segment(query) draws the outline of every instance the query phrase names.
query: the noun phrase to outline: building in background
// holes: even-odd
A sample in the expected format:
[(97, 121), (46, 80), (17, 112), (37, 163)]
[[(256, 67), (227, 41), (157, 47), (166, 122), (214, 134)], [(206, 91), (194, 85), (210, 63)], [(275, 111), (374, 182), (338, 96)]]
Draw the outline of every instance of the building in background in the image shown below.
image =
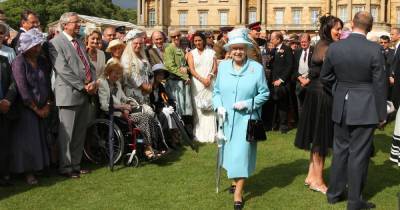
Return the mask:
[(400, 0), (138, 0), (137, 6), (138, 22), (139, 26), (145, 27), (149, 30), (161, 30), (166, 31), (170, 27), (179, 28), (186, 32), (192, 28), (196, 30), (206, 30), (217, 31), (220, 26), (242, 26), (257, 21), (261, 21), (263, 30), (284, 30), (288, 32), (315, 32), (318, 28), (318, 16), (328, 13), (337, 16), (345, 22), (351, 20), (355, 13), (362, 10), (370, 11), (375, 21), (373, 31), (388, 31), (391, 26), (396, 26), (400, 25)]

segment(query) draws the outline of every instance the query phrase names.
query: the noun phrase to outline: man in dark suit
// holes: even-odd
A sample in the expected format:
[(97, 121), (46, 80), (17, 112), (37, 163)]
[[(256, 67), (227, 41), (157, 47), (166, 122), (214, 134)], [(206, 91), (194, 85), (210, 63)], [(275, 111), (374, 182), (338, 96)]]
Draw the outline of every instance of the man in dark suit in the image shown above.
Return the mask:
[(106, 60), (106, 62), (112, 57), (111, 54), (112, 53), (106, 52), (106, 50), (110, 42), (115, 39), (116, 35), (116, 32), (115, 27), (111, 26), (107, 26), (103, 31), (102, 36), (102, 49), (100, 50), (104, 51)]
[(11, 105), (14, 101), (17, 95), (17, 90), (12, 78), (11, 67), (9, 63), (8, 58), (0, 55), (0, 186), (6, 186), (11, 185), (8, 178), (9, 172), (9, 163), (10, 139), (9, 132), (12, 120), (16, 116), (12, 116), (12, 112), (10, 111)]
[[(277, 109), (279, 114), (279, 128), (282, 133), (287, 133), (289, 129), (288, 126), (288, 117), (290, 81), (291, 77), (290, 77), (293, 66), (293, 53), (290, 47), (283, 44), (283, 36), (281, 32), (274, 32), (271, 34), (271, 38), (270, 42), (275, 46), (275, 52), (272, 64), (272, 68), (271, 72), (272, 76), (272, 98)], [(276, 115), (276, 113), (273, 114)]]
[(390, 41), (390, 37), (385, 35), (382, 35), (379, 41), (382, 48), (381, 49), (383, 56), (384, 54), (385, 64), (385, 68), (387, 75), (389, 83), (388, 88), (388, 100), (392, 101), (392, 91), (394, 83), (394, 73), (390, 67), (394, 57), (395, 50), (390, 48), (389, 47)]
[(400, 43), (400, 28), (392, 28), (391, 31), (391, 39), (392, 41), (395, 45), (395, 49), (394, 56), (391, 63), (390, 68), (390, 73), (393, 73), (393, 77), (389, 78), (390, 80), (389, 84), (393, 84), (392, 93), (392, 100), (396, 109), (398, 109), (398, 108), (400, 104), (400, 55), (399, 47)]
[(86, 134), (86, 128), (90, 119), (90, 112), (89, 95), (95, 95), (97, 90), (95, 68), (90, 62), (83, 43), (77, 38), (80, 28), (78, 13), (68, 12), (62, 15), (60, 19), (60, 24), (63, 30), (60, 34), (50, 41), (49, 52), (54, 68), (55, 75), (54, 90), (56, 101), (56, 105), (59, 110), (59, 115), (60, 123), (58, 137), (58, 141), (60, 149), (60, 155), (59, 172), (64, 176), (71, 178), (79, 178), (81, 174), (89, 173), (89, 170), (82, 170), (80, 166)]
[(375, 128), (384, 124), (387, 115), (385, 90), (387, 83), (386, 74), (384, 68), (384, 59), (379, 45), (366, 39), (366, 34), (372, 29), (373, 19), (370, 13), (363, 11), (358, 13), (354, 16), (353, 23), (353, 31), (347, 39), (333, 43), (329, 46), (320, 75), (322, 83), (328, 87), (332, 87), (333, 97), (333, 103), (332, 118), (334, 122), (334, 132), (333, 155), (328, 192), (327, 193), (328, 202), (333, 204), (343, 199), (346, 189), (346, 184), (348, 187), (348, 202), (347, 209), (366, 209), (375, 208), (375, 204), (364, 201), (361, 194), (366, 182), (369, 160), (371, 155), (373, 136)]
[(311, 39), (310, 34), (304, 33), (300, 35), (300, 48), (294, 52), (294, 69), (292, 74), (293, 78), (296, 82), (295, 87), (295, 92), (297, 101), (298, 113), (300, 115), (306, 91), (306, 87), (310, 81), (308, 78), (308, 74), (310, 69), (311, 63), (311, 59), (314, 47), (310, 45)]
[(34, 11), (30, 10), (26, 10), (22, 12), (20, 18), (20, 28), (15, 38), (12, 40), (11, 45), (10, 47), (14, 49), (17, 55), (18, 54), (19, 54), (18, 50), (19, 42), (19, 38), (21, 34), (33, 28), (36, 28), (40, 26), (40, 24), (38, 16)]

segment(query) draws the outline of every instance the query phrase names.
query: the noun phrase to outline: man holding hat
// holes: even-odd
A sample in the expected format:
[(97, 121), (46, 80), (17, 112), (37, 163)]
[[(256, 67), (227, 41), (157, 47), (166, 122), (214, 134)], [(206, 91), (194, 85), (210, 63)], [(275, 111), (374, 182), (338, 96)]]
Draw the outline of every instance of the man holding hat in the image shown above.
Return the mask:
[(262, 64), (261, 50), (260, 49), (258, 44), (256, 40), (259, 39), (260, 35), (261, 28), (261, 24), (259, 21), (250, 24), (246, 27), (251, 31), (249, 31), (248, 36), (253, 45), (251, 48), (249, 48), (248, 56), (249, 58), (254, 60), (261, 64)]
[(232, 31), (233, 29), (233, 27), (221, 27), (220, 30), (220, 34), (221, 38), (219, 40), (213, 47), (213, 48), (216, 53), (216, 58), (219, 60), (224, 60), (227, 52), (225, 50), (223, 46), (228, 43), (228, 32)]

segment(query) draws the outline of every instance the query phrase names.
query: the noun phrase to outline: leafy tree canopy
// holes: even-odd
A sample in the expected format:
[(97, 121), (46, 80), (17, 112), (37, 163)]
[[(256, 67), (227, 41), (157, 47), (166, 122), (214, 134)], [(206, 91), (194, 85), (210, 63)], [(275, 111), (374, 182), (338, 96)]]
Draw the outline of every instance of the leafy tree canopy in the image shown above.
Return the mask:
[(45, 28), (47, 24), (58, 20), (63, 13), (68, 12), (76, 12), (80, 14), (99, 17), (136, 23), (136, 11), (132, 9), (125, 9), (113, 4), (111, 0), (7, 0), (7, 1), (0, 3), (0, 9), (4, 10), (7, 17), (7, 23), (12, 27), (16, 29), (19, 28), (20, 14), (26, 9), (32, 10), (39, 14), (41, 25)]

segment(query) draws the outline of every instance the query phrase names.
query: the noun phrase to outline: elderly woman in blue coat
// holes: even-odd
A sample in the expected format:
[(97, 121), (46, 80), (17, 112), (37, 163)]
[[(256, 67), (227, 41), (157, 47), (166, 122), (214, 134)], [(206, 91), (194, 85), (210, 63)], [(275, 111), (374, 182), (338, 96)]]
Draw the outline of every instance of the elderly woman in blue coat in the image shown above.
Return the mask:
[(230, 192), (234, 194), (234, 209), (243, 209), (242, 195), (245, 179), (252, 175), (255, 170), (257, 143), (250, 143), (246, 141), (246, 134), (247, 124), (250, 117), (252, 103), (253, 109), (252, 119), (258, 119), (261, 114), (261, 107), (268, 100), (269, 92), (265, 76), (262, 65), (255, 61), (248, 58), (247, 53), (248, 48), (252, 47), (252, 43), (249, 41), (247, 29), (236, 29), (228, 33), (229, 41), (224, 47), (230, 54), (231, 59), (220, 62), (219, 66), (213, 94), (213, 105), (219, 116), (225, 119), (223, 129), (226, 139), (223, 150), (223, 166), (227, 171), (228, 178), (233, 180)]

